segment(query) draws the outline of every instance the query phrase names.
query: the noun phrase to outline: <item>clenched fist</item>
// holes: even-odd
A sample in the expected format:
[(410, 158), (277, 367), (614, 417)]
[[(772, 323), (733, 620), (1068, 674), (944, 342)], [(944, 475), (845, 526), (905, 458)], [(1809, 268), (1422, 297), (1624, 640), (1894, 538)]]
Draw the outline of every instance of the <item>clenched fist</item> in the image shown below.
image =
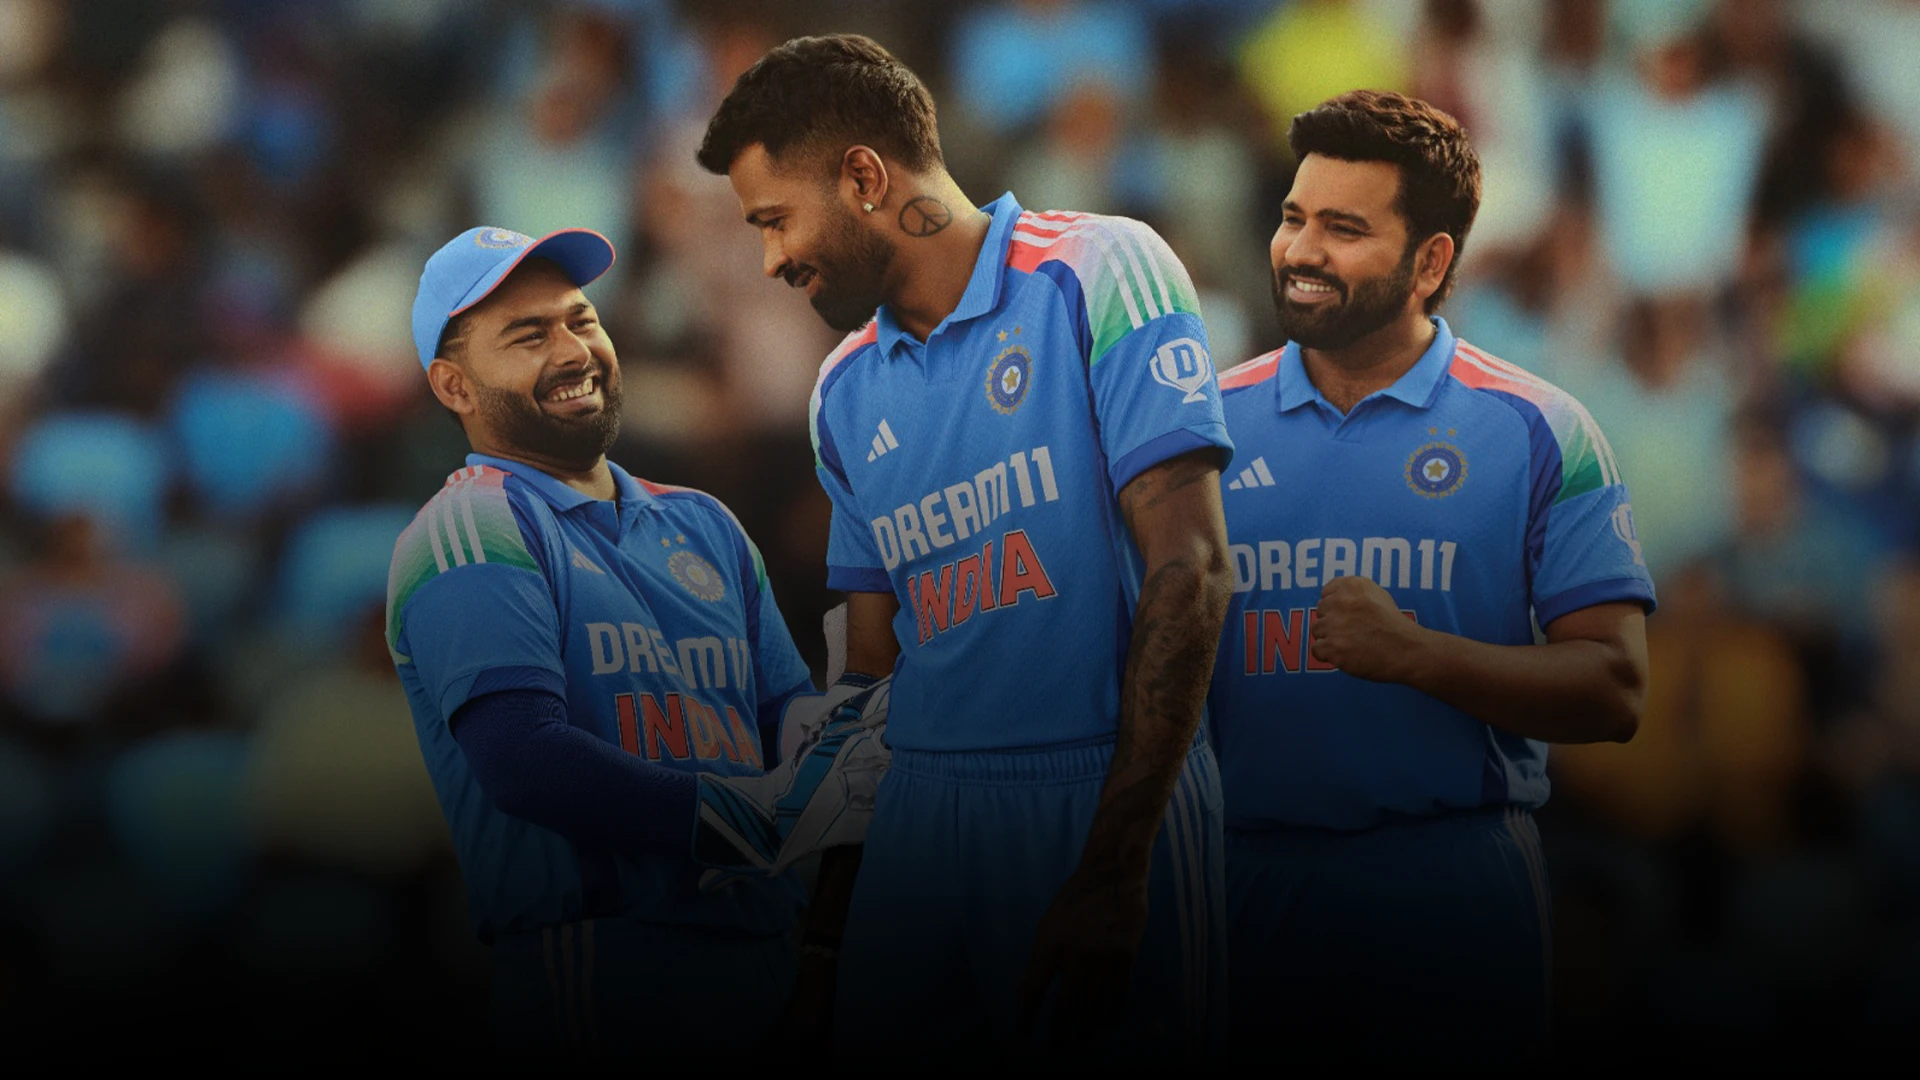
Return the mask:
[(1427, 632), (1400, 610), (1389, 592), (1367, 577), (1341, 576), (1328, 580), (1323, 588), (1309, 638), (1312, 656), (1356, 677), (1381, 682), (1406, 682)]

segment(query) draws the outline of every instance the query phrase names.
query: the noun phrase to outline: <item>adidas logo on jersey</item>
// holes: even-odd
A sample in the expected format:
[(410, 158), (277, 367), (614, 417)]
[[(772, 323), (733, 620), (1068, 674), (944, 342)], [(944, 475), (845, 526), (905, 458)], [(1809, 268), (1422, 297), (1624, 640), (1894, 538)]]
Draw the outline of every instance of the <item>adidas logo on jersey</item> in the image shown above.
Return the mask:
[(883, 418), (878, 425), (878, 432), (872, 439), (872, 449), (866, 458), (867, 462), (872, 462), (889, 451), (898, 448), (899, 444), (887, 421)]
[(1228, 490), (1238, 490), (1276, 486), (1276, 482), (1263, 457), (1256, 457), (1250, 465), (1228, 484)]
[(605, 572), (577, 550), (574, 550), (570, 562), (573, 567), (604, 576)]

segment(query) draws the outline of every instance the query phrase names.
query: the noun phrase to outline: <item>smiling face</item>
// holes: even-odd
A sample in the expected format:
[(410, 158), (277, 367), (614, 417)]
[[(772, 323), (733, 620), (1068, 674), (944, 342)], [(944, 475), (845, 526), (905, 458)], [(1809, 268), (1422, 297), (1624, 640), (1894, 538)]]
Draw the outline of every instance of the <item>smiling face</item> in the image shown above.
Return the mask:
[(834, 176), (819, 174), (819, 167), (803, 161), (775, 163), (761, 144), (755, 144), (742, 151), (727, 173), (748, 224), (761, 231), (764, 274), (805, 290), (810, 304), (830, 328), (843, 333), (861, 328), (885, 300), (884, 281), (894, 253), (887, 241), (844, 204)]
[(530, 259), (517, 269), (484, 300), (460, 316), (460, 332), (428, 370), (437, 398), (461, 416), (475, 451), (571, 469), (586, 469), (595, 465), (617, 438), (621, 400), (620, 370), (614, 349), (591, 303), (560, 267), (543, 259)]
[[(1352, 162), (1310, 153), (1300, 164), (1270, 248), (1275, 306), (1284, 335), (1305, 348), (1338, 351), (1402, 318), (1424, 316), (1424, 300), (1438, 288), (1451, 254), (1451, 241), (1443, 235), (1410, 244), (1406, 221), (1395, 207), (1400, 182), (1399, 167), (1387, 161)], [(1447, 259), (1435, 259), (1435, 244), (1447, 245)]]

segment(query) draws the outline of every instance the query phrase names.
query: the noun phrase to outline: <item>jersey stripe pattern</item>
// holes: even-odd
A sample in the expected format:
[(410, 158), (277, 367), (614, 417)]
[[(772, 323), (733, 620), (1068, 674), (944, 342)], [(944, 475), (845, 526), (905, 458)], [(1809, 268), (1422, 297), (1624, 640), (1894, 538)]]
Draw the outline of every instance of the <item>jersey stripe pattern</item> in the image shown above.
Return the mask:
[(1161, 316), (1178, 312), (1199, 316), (1198, 294), (1183, 266), (1146, 224), (1130, 219), (1079, 213), (1023, 211), (1014, 227), (1007, 265), (1030, 273), (1046, 262), (1059, 260), (1073, 269), (1084, 295), (1091, 340), (1089, 367), (1099, 364), (1118, 340)]
[[(408, 599), (426, 582), (454, 567), (491, 562), (539, 572), (539, 567), (527, 546), (505, 491), (506, 472), (482, 466), (469, 466), (454, 472), (399, 537), (390, 567), (387, 615), (387, 634), (390, 650), (400, 641), (401, 617)], [(397, 662), (408, 663), (410, 659), (395, 653)]]
[(1594, 418), (1575, 398), (1539, 377), (1464, 342), (1459, 342), (1448, 374), (1470, 388), (1507, 393), (1526, 401), (1538, 409), (1547, 423), (1560, 450), (1562, 476), (1555, 503), (1604, 487), (1623, 482), (1611, 449)]

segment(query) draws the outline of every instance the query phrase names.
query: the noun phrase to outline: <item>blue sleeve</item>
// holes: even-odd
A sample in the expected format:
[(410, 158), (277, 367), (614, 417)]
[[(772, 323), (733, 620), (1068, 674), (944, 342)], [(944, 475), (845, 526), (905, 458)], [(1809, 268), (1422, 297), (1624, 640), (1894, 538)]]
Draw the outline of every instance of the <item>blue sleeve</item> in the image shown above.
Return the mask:
[(1102, 228), (1082, 234), (1089, 252), (1073, 262), (1043, 261), (1036, 269), (1054, 279), (1079, 323), (1075, 329), (1085, 353), (1097, 424), (1112, 487), (1116, 493), (1145, 469), (1185, 452), (1208, 447), (1220, 449), (1224, 468), (1232, 452), (1196, 290), (1189, 275), (1163, 239), (1142, 223), (1110, 218)]
[(404, 609), (404, 649), (443, 717), (451, 717), (474, 693), (475, 680), (491, 669), (512, 669), (520, 675), (519, 687), (565, 695), (565, 668), (560, 652), (558, 615), (545, 579), (535, 571), (503, 563), (467, 564), (431, 578), (410, 595)]
[(1154, 321), (1118, 341), (1089, 373), (1113, 491), (1118, 492), (1142, 471), (1180, 454), (1203, 447), (1220, 449), (1222, 469), (1231, 458), (1233, 446), (1227, 433), (1217, 382), (1208, 351), (1204, 327), (1197, 316), (1177, 312)]
[(826, 419), (824, 401), (816, 417), (816, 472), (831, 504), (828, 556), (828, 587), (836, 590), (893, 593), (893, 586), (872, 534), (871, 526), (861, 513), (847, 479), (838, 449)]
[(690, 858), (697, 803), (697, 776), (651, 763), (569, 724), (563, 698), (540, 690), (518, 689), (487, 693), (469, 700), (451, 718), (452, 731), (482, 792), (497, 809), (580, 843), (629, 855)]
[(1651, 613), (1656, 603), (1653, 584), (1634, 527), (1628, 493), (1624, 483), (1615, 482), (1551, 503), (1530, 530), (1530, 546), (1537, 543), (1532, 580), (1532, 600), (1536, 622), (1542, 627), (1565, 614), (1600, 603), (1624, 601), (1640, 603)]

